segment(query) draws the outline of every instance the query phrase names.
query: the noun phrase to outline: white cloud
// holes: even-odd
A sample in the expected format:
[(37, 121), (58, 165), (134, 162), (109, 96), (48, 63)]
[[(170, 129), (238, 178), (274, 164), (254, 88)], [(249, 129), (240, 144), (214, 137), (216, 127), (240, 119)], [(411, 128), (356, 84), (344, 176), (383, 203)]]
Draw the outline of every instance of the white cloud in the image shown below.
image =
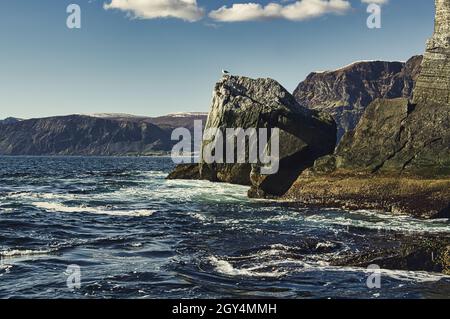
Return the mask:
[[(311, 18), (319, 17), (328, 14), (343, 14), (352, 8), (349, 0), (280, 0), (266, 5), (251, 2), (245, 3), (235, 3), (230, 7), (224, 6), (209, 13), (209, 17), (217, 21), (226, 22), (249, 21), (271, 19), (285, 19), (295, 21), (299, 21)], [(168, 18), (176, 18), (192, 22), (200, 20), (205, 14), (204, 9), (198, 6), (197, 0), (110, 0), (110, 3), (104, 3), (104, 10), (116, 9), (127, 12), (136, 18), (145, 19)], [(381, 5), (387, 4), (390, 0), (361, 0), (362, 3), (373, 3)]]
[(104, 9), (117, 9), (131, 13), (134, 17), (144, 19), (169, 18), (176, 18), (192, 22), (200, 20), (204, 14), (204, 10), (198, 6), (196, 0), (111, 0), (110, 4), (106, 3), (104, 5)]
[[(337, 14), (342, 14), (351, 9), (351, 5), (349, 1), (345, 0), (300, 0), (293, 3), (283, 5), (279, 3), (270, 3), (264, 6), (257, 3), (248, 3), (234, 4), (230, 7), (224, 6), (209, 13), (209, 17), (217, 21), (227, 22), (248, 21), (271, 19), (284, 19), (298, 21), (313, 18), (332, 13)], [(377, 1), (381, 0), (373, 0)]]

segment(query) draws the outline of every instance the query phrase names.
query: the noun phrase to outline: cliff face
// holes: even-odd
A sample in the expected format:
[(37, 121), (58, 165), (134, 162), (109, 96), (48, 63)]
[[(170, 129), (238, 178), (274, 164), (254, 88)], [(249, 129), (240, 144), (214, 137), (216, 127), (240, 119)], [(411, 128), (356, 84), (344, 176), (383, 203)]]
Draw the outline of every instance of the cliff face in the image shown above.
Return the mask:
[(448, 105), (431, 102), (412, 105), (404, 98), (390, 100), (377, 100), (370, 105), (355, 130), (346, 134), (333, 155), (322, 157), (315, 162), (313, 169), (303, 173), (283, 198), (320, 206), (343, 207), (347, 209), (377, 209), (387, 212), (411, 215), (422, 218), (450, 218), (450, 109)]
[(435, 30), (433, 36), (427, 43), (427, 47), (422, 66), (422, 71), (417, 81), (416, 88), (414, 92), (414, 104), (430, 103), (431, 104), (435, 103), (445, 105), (450, 105), (450, 1), (446, 0), (436, 0), (436, 9)]
[(405, 63), (376, 61), (372, 62), (358, 62), (339, 70), (319, 73), (311, 73), (305, 81), (301, 82), (294, 92), (294, 96), (300, 104), (308, 108), (323, 111), (332, 115), (338, 125), (338, 141), (347, 132), (355, 128), (368, 105), (376, 99), (380, 98), (389, 99), (401, 97), (410, 98), (416, 80), (421, 68), (422, 56), (415, 56)]
[(428, 176), (450, 176), (450, 29), (448, 25), (450, 13), (450, 1), (436, 0), (436, 15), (435, 32), (433, 36), (428, 42), (421, 69), (413, 94), (414, 98), (411, 104), (406, 99), (388, 100), (377, 100), (368, 107), (361, 121), (354, 132), (347, 134), (343, 139), (336, 152), (336, 168), (377, 172), (409, 173)]
[[(299, 105), (293, 96), (277, 82), (271, 79), (253, 79), (235, 76), (225, 76), (216, 84), (213, 94), (212, 104), (205, 129), (218, 129), (225, 133), (227, 128), (240, 128), (244, 129), (255, 128), (280, 128), (279, 170), (277, 174), (269, 175), (260, 174), (260, 163), (250, 164), (247, 156), (245, 164), (222, 164), (218, 163), (208, 164), (202, 160), (199, 171), (200, 178), (215, 181), (226, 182), (253, 186), (250, 196), (280, 195), (284, 193), (303, 170), (313, 164), (314, 160), (323, 155), (331, 153), (335, 147), (336, 131), (335, 123), (329, 115), (315, 110), (309, 110)], [(186, 177), (186, 167), (180, 167), (171, 177)], [(202, 148), (214, 146), (214, 138), (203, 139)], [(237, 153), (236, 143), (233, 153)], [(245, 152), (248, 153), (248, 142)]]
[(336, 169), (354, 170), (372, 173), (407, 173), (422, 176), (450, 176), (450, 106), (434, 103), (420, 103), (416, 105), (410, 104), (404, 98), (394, 100), (377, 100), (369, 106), (355, 131), (347, 134), (342, 140), (336, 151)]
[[(355, 130), (346, 134), (341, 141), (334, 154), (317, 160), (312, 171), (302, 175), (293, 186), (286, 196), (307, 201), (316, 201), (326, 204), (348, 202), (357, 207), (377, 207), (387, 211), (408, 213), (423, 217), (450, 217), (450, 104), (448, 99), (450, 92), (450, 75), (448, 67), (450, 56), (449, 33), (441, 34), (449, 31), (450, 1), (436, 0), (437, 8), (435, 33), (429, 42), (414, 92), (414, 98), (412, 102), (405, 98), (376, 100), (369, 105)], [(329, 196), (324, 198), (322, 188), (326, 188)]]

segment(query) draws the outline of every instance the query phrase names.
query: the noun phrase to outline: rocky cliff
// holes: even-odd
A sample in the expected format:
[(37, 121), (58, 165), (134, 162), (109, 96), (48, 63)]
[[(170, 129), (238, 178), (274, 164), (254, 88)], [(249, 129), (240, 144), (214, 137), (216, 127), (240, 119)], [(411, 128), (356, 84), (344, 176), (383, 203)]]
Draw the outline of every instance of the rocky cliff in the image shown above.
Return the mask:
[[(269, 175), (261, 175), (259, 163), (250, 165), (247, 157), (245, 164), (222, 164), (218, 163), (208, 164), (202, 161), (199, 166), (199, 178), (215, 181), (226, 182), (253, 186), (250, 194), (254, 196), (281, 195), (288, 189), (302, 170), (312, 165), (315, 159), (333, 151), (336, 137), (336, 125), (330, 116), (322, 112), (307, 109), (301, 106), (289, 92), (273, 79), (251, 79), (246, 77), (232, 76), (225, 76), (216, 84), (213, 94), (212, 104), (205, 129), (215, 128), (225, 132), (227, 128), (240, 128), (244, 129), (255, 128), (280, 128), (279, 170), (277, 174)], [(181, 178), (185, 176), (186, 168), (181, 166), (171, 177)], [(203, 141), (203, 149), (215, 141), (213, 137)], [(248, 142), (246, 152), (248, 154)], [(237, 150), (235, 143), (235, 155)]]
[(436, 0), (436, 10), (435, 29), (432, 38), (428, 41), (421, 72), (416, 84), (416, 88), (414, 92), (414, 99), (413, 103), (418, 104), (428, 104), (450, 105), (450, 1), (446, 0)]
[[(423, 217), (450, 216), (450, 104), (448, 99), (450, 92), (450, 74), (448, 70), (450, 33), (442, 34), (449, 31), (447, 18), (450, 13), (450, 1), (436, 0), (437, 9), (435, 33), (429, 42), (411, 102), (405, 98), (376, 100), (369, 105), (355, 130), (347, 133), (343, 138), (333, 155), (324, 157), (316, 161), (313, 170), (301, 176), (285, 197), (328, 204), (346, 202), (357, 207), (370, 206), (389, 211), (408, 213)], [(327, 191), (329, 196), (324, 196), (323, 189)]]
[(354, 170), (372, 173), (406, 173), (425, 177), (450, 176), (450, 106), (433, 102), (415, 104), (411, 104), (405, 99), (397, 99), (393, 100), (377, 100), (369, 106), (355, 131), (348, 133), (342, 140), (336, 151), (336, 169)]
[(193, 121), (197, 119), (205, 121), (206, 115), (198, 113), (183, 115), (170, 115), (156, 118), (142, 117), (115, 114), (105, 115), (76, 115), (24, 120), (5, 121), (0, 126), (0, 154), (5, 155), (148, 155), (169, 152), (175, 142), (171, 141), (171, 133), (174, 128), (179, 127), (192, 128)]
[(338, 141), (347, 132), (355, 128), (368, 105), (377, 98), (389, 99), (402, 97), (407, 98), (411, 97), (414, 85), (421, 68), (422, 56), (415, 56), (405, 63), (376, 61), (368, 62), (359, 62), (335, 71), (311, 73), (305, 81), (301, 82), (293, 93), (299, 104), (309, 108), (326, 112), (332, 115), (338, 126)]
[(429, 40), (411, 103), (407, 99), (377, 100), (370, 104), (356, 129), (345, 136), (336, 151), (336, 168), (374, 172), (397, 173), (408, 173), (423, 176), (450, 176), (450, 26), (448, 26), (450, 13), (450, 1), (436, 0), (436, 15), (435, 30), (433, 37)]

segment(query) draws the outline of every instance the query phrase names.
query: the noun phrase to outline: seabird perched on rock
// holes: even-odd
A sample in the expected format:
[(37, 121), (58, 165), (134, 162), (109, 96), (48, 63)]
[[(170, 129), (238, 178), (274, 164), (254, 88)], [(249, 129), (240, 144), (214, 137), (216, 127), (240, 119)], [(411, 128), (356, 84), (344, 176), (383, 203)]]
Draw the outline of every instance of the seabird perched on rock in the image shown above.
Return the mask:
[(226, 70), (222, 70), (222, 74), (226, 75), (230, 74), (230, 72)]

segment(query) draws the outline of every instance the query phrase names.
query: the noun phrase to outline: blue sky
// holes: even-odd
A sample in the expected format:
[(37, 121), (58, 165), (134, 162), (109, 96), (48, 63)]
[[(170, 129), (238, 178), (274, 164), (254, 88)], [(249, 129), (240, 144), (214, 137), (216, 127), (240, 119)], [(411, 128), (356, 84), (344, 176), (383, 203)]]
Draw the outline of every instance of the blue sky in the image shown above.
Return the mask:
[[(116, 9), (105, 10), (104, 5), (112, 0), (1, 0), (0, 5), (0, 118), (11, 116), (27, 118), (78, 113), (94, 113), (115, 112), (154, 116), (181, 111), (208, 111), (213, 87), (221, 75), (221, 69), (226, 68), (236, 74), (254, 77), (272, 77), (291, 91), (312, 71), (334, 69), (358, 60), (405, 60), (424, 51), (426, 39), (432, 34), (434, 7), (432, 0), (391, 0), (382, 7), (382, 29), (371, 30), (366, 27), (367, 5), (358, 0), (348, 0), (352, 7), (338, 14), (326, 12), (304, 19), (304, 10), (300, 7), (293, 20), (288, 6), (296, 1), (270, 1), (281, 5), (278, 10), (262, 10), (269, 1), (251, 0), (262, 5), (247, 12), (229, 11), (233, 4), (248, 2), (244, 0), (198, 0), (195, 8), (190, 6), (187, 13), (180, 7), (173, 18), (158, 18), (151, 6), (146, 11), (120, 10), (121, 0), (116, 0)], [(66, 8), (71, 2), (80, 5), (82, 12), (82, 29), (71, 30), (66, 27)], [(215, 15), (210, 12), (223, 6), (228, 10)], [(192, 4), (193, 0), (173, 0)], [(163, 2), (168, 0), (147, 0)]]

